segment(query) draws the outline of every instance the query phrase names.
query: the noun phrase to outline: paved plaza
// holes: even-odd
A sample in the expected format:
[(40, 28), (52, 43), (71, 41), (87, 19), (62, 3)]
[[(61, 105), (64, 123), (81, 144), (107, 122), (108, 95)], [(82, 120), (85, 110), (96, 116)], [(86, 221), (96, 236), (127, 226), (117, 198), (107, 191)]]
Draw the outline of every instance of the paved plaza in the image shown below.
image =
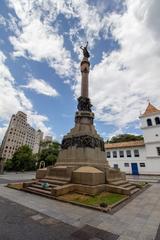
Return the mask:
[(140, 181), (142, 181), (151, 183), (155, 183), (159, 182), (160, 184), (160, 174), (159, 176), (157, 175), (158, 176), (154, 175), (156, 176), (146, 175), (126, 175), (127, 179), (127, 180), (132, 181), (137, 181), (135, 182)]
[[(28, 193), (7, 188), (4, 184), (4, 180), (19, 180), (21, 176), (24, 179), (28, 179), (30, 176), (33, 177), (33, 173), (27, 174), (17, 174), (13, 176), (7, 175), (0, 176), (0, 196), (4, 202), (11, 201), (11, 204), (19, 204), (28, 209), (28, 208), (34, 211), (35, 219), (44, 216), (59, 222), (67, 225), (64, 229), (64, 232), (67, 227), (71, 230), (68, 236), (66, 232), (66, 238), (60, 238), (62, 239), (66, 239), (71, 235), (70, 239), (104, 239), (108, 240), (112, 239), (125, 240), (159, 240), (160, 235), (157, 231), (160, 223), (160, 183), (153, 183), (151, 187), (146, 190), (118, 211), (112, 215), (96, 211), (49, 199)], [(98, 234), (100, 235), (88, 234), (86, 231)], [(47, 232), (47, 227), (42, 229)], [(13, 240), (19, 238), (11, 238)], [(59, 238), (52, 238), (53, 239), (61, 239)], [(50, 239), (49, 237), (44, 239)], [(4, 238), (0, 238), (0, 240)]]

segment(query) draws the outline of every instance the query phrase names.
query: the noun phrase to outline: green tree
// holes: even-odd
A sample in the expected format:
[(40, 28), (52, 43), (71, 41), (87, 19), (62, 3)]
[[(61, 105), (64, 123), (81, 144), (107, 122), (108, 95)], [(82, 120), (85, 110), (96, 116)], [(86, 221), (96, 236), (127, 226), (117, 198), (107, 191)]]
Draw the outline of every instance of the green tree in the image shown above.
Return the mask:
[(14, 154), (11, 160), (8, 160), (6, 163), (6, 170), (25, 171), (30, 170), (34, 170), (35, 168), (35, 162), (36, 160), (34, 156), (30, 147), (26, 145), (22, 146), (21, 146)]
[(126, 142), (133, 141), (142, 140), (144, 139), (142, 135), (125, 134), (119, 134), (121, 135), (113, 136), (109, 141), (108, 139), (106, 143), (111, 143)]
[(5, 163), (5, 170), (8, 171), (12, 171), (13, 166), (12, 161), (11, 159), (7, 159)]
[(57, 158), (59, 153), (60, 145), (58, 142), (54, 142), (50, 143), (47, 147), (47, 148), (44, 149), (40, 152), (39, 157), (39, 164), (42, 161), (44, 161), (46, 166), (53, 165), (54, 165), (57, 160)]

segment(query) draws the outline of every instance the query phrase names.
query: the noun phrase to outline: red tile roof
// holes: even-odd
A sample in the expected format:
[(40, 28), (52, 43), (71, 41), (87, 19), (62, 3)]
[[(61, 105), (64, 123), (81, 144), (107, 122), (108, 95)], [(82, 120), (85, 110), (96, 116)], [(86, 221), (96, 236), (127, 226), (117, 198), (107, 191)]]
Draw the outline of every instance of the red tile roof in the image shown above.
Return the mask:
[(139, 140), (137, 141), (122, 142), (118, 143), (107, 143), (109, 144), (105, 143), (105, 149), (120, 148), (134, 147), (143, 146), (145, 145), (143, 140)]
[(160, 113), (160, 110), (158, 109), (149, 102), (147, 107), (145, 111), (141, 116), (146, 116), (150, 115), (154, 113)]

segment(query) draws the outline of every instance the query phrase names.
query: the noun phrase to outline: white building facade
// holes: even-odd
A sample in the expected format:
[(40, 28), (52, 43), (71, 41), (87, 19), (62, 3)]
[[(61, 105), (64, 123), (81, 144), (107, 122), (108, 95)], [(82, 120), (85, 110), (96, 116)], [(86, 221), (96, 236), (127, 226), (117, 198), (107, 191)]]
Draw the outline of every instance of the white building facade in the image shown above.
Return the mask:
[[(13, 155), (18, 149), (20, 147), (23, 145), (27, 145), (36, 153), (38, 152), (38, 148), (37, 143), (38, 142), (37, 137), (37, 131), (27, 123), (27, 115), (24, 113), (20, 111), (18, 111), (17, 114), (12, 115), (9, 125), (2, 142), (0, 150), (0, 157), (4, 159), (4, 160), (9, 159), (11, 159)], [(35, 145), (36, 143), (36, 147)]]
[(136, 175), (141, 174), (160, 175), (160, 110), (156, 108), (150, 103), (149, 103), (144, 114), (140, 115), (141, 127), (144, 133), (144, 140), (128, 142), (114, 143), (105, 144), (106, 154), (107, 159), (111, 167), (118, 168), (127, 173), (127, 174), (131, 174)]

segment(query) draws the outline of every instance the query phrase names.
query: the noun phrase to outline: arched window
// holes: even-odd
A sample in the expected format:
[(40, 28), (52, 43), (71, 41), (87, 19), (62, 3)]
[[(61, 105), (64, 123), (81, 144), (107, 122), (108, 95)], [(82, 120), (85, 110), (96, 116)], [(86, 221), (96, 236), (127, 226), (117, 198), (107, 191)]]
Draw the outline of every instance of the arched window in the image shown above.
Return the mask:
[(160, 124), (160, 118), (159, 117), (155, 117), (155, 121), (156, 125)]
[(148, 126), (152, 126), (152, 120), (151, 119), (147, 119), (147, 124)]

